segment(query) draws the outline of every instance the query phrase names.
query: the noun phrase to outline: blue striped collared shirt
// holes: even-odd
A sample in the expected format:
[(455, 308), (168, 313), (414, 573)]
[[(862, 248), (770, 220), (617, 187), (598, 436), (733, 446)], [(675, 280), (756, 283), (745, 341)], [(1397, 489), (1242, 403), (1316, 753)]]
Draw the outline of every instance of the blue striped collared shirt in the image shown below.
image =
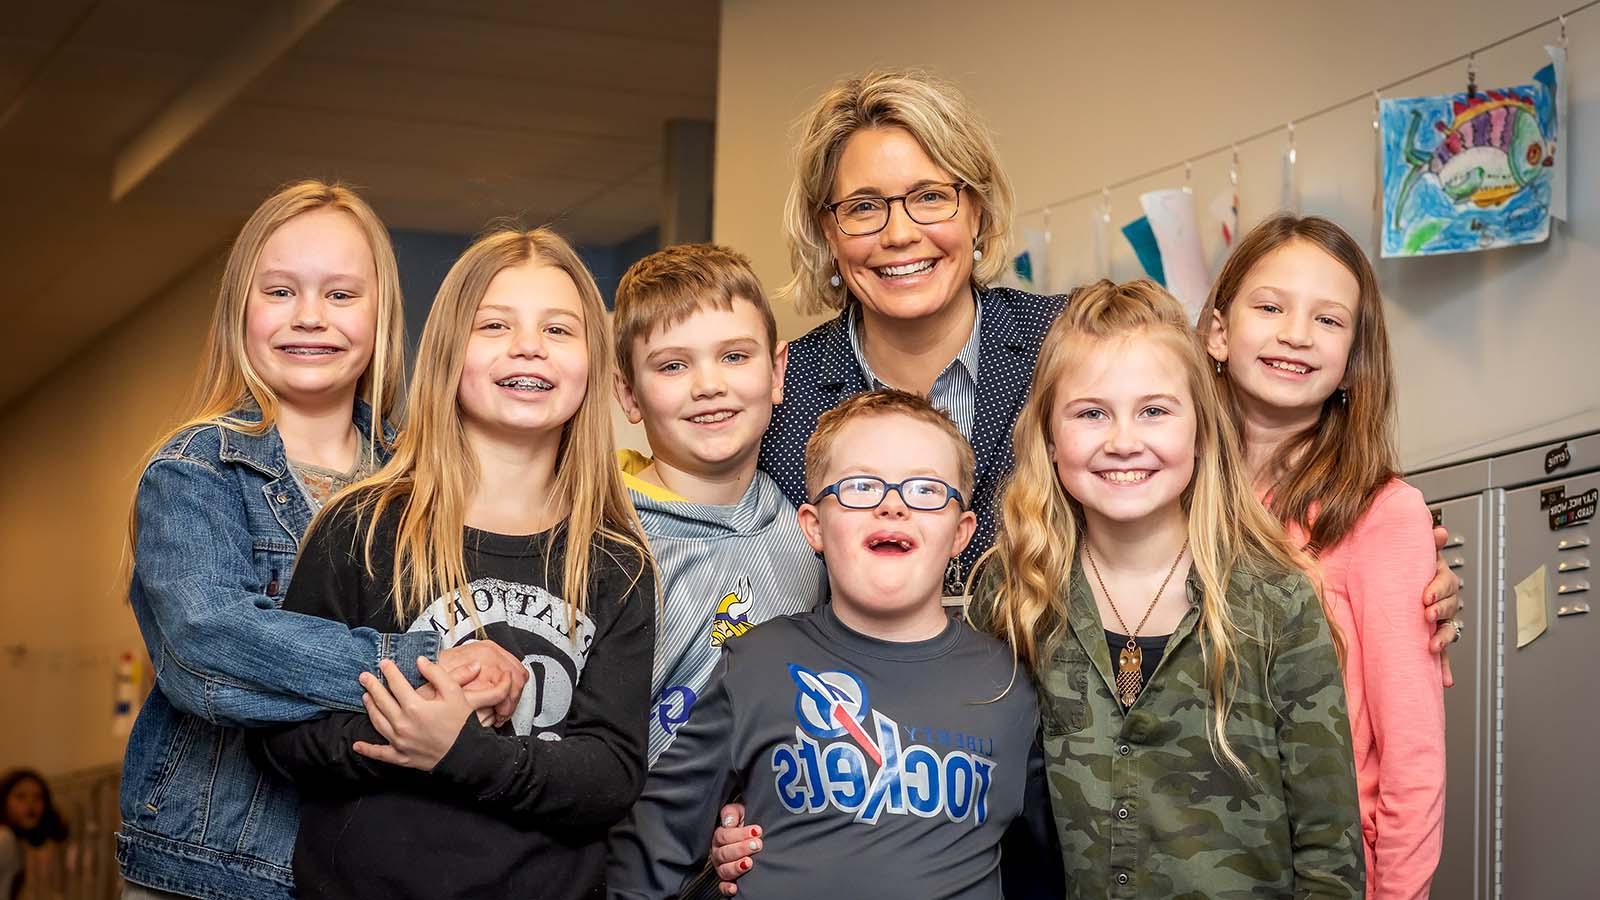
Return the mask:
[[(976, 310), (971, 332), (966, 342), (957, 355), (937, 377), (928, 394), (929, 401), (935, 407), (948, 413), (963, 435), (971, 441), (975, 414), (977, 382), (980, 351), (981, 304), (975, 304)], [(848, 317), (848, 334), (853, 353), (871, 389), (895, 387), (883, 382), (871, 369), (864, 355), (859, 334), (859, 308), (855, 314)]]

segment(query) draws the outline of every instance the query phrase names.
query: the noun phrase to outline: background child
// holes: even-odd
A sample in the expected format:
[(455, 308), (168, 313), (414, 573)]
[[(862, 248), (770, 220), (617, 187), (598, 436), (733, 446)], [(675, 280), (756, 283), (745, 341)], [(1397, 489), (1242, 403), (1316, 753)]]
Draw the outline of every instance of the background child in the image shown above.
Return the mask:
[(1420, 493), (1398, 478), (1394, 445), (1394, 379), (1380, 293), (1373, 270), (1356, 240), (1327, 219), (1281, 215), (1259, 224), (1238, 244), (1220, 274), (1203, 322), (1219, 389), (1238, 423), (1252, 482), (1298, 544), (1317, 559), (1325, 601), (1345, 642), (1343, 672), (1351, 716), (1370, 896), (1390, 900), (1425, 898), (1441, 851), (1445, 766), (1443, 692), (1427, 642), (1434, 629), (1414, 614), (1414, 598), (1434, 574), (1431, 516)]
[[(133, 563), (128, 598), (156, 671), (156, 689), (143, 704), (129, 739), (121, 784), (118, 857), (130, 897), (175, 896), (287, 899), (292, 892), (291, 859), (298, 809), (293, 789), (262, 774), (246, 753), (241, 727), (307, 719), (332, 709), (361, 710), (358, 674), (377, 671), (380, 659), (397, 659), (408, 676), (416, 677), (413, 659), (436, 654), (439, 640), (431, 633), (387, 635), (278, 609), (296, 562), (298, 543), (314, 513), (335, 489), (375, 469), (387, 457), (404, 371), (401, 293), (387, 230), (363, 200), (342, 186), (307, 180), (284, 188), (265, 200), (246, 222), (229, 252), (193, 401), (185, 422), (159, 442), (139, 481), (130, 527)], [(440, 662), (470, 678), (475, 666), (526, 679), (516, 659), (487, 643), (437, 653)]]
[[(717, 807), (733, 789), (742, 789), (753, 816), (768, 826), (766, 855), (747, 883), (753, 895), (778, 898), (861, 896), (864, 881), (891, 885), (901, 897), (998, 897), (1001, 838), (1028, 804), (1040, 819), (1047, 803), (1034, 733), (1036, 708), (1030, 684), (1005, 691), (1014, 669), (1002, 645), (947, 615), (941, 602), (944, 569), (972, 537), (976, 518), (963, 504), (975, 470), (972, 450), (947, 417), (918, 395), (880, 390), (854, 396), (822, 415), (806, 452), (809, 493), (799, 517), (810, 544), (827, 559), (832, 600), (809, 613), (768, 621), (726, 648), (709, 692), (652, 772), (643, 796), (614, 838), (607, 883), (612, 897), (673, 897), (705, 852)], [(1007, 860), (1040, 865), (1019, 847)], [(1041, 825), (1032, 846), (1047, 845), (1048, 825)]]
[(1148, 897), (1249, 895), (1355, 897), (1362, 892), (1362, 857), (1357, 847), (1357, 803), (1349, 731), (1334, 645), (1323, 611), (1278, 525), (1256, 501), (1205, 358), (1178, 302), (1150, 281), (1102, 282), (1079, 291), (1044, 341), (1031, 395), (1013, 436), (1018, 466), (1004, 497), (994, 570), (981, 578), (973, 614), (1007, 639), (1040, 686), (1044, 742), (1069, 891), (1074, 895)]
[(606, 389), (613, 381), (604, 306), (592, 279), (567, 243), (548, 230), (495, 232), (473, 243), (446, 275), (424, 329), (410, 395), (413, 417), (388, 467), (338, 500), (313, 526), (286, 607), (357, 625), (435, 634), (447, 645), (487, 639), (524, 661), (530, 676), (508, 728), (483, 728), (472, 710), (495, 702), (495, 690), (463, 691), (436, 666), (418, 661), (429, 687), (415, 692), (391, 661), (382, 664), (383, 681), (364, 673), (366, 716), (343, 714), (268, 734), (259, 745), (270, 766), (318, 790), (309, 793), (294, 859), (301, 897), (589, 897), (602, 882), (605, 830), (625, 813), (643, 782), (654, 577), (613, 457)]
[(0, 900), (31, 897), (45, 897), (64, 892), (69, 874), (63, 848), (69, 829), (52, 803), (48, 785), (42, 775), (32, 769), (16, 769), (0, 777)]
[(652, 688), (649, 759), (654, 763), (705, 690), (724, 644), (770, 618), (809, 610), (826, 591), (825, 571), (799, 529), (794, 510), (769, 476), (755, 469), (757, 455), (775, 403), (782, 399), (786, 347), (777, 343), (773, 314), (747, 258), (714, 245), (679, 245), (651, 254), (630, 267), (618, 286), (614, 312), (619, 373), (617, 395), (631, 422), (644, 424), (653, 458), (621, 450), (624, 478), (654, 553), (662, 590)]

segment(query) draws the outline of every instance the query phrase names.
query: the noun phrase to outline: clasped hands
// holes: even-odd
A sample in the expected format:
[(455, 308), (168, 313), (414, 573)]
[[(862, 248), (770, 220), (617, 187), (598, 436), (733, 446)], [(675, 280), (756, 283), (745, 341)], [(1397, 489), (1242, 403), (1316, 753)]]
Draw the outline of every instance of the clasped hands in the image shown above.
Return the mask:
[(360, 675), (364, 707), (375, 729), (388, 743), (354, 742), (353, 750), (364, 757), (399, 766), (431, 771), (450, 750), (470, 716), (476, 714), (481, 724), (495, 728), (513, 717), (530, 671), (506, 650), (490, 640), (478, 640), (440, 651), (438, 664), (421, 657), (416, 661), (425, 684), (414, 688), (391, 660), (383, 660), (379, 667), (382, 678), (367, 672)]

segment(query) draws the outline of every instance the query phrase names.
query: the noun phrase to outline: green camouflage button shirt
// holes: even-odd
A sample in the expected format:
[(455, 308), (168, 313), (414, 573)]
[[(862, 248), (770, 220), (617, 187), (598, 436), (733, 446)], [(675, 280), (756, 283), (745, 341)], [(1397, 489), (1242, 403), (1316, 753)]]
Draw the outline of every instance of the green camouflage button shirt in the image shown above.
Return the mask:
[(1159, 666), (1132, 708), (1125, 713), (1115, 697), (1113, 671), (1104, 629), (1082, 570), (1075, 566), (1069, 589), (1069, 631), (1040, 682), (1040, 707), (1055, 821), (1062, 847), (1069, 896), (1076, 898), (1363, 898), (1364, 862), (1359, 829), (1358, 796), (1343, 684), (1327, 621), (1313, 589), (1300, 573), (1269, 580), (1236, 573), (1229, 585), (1235, 622), (1263, 640), (1239, 639), (1239, 677), (1227, 733), (1232, 747), (1257, 780), (1253, 785), (1215, 757), (1205, 735), (1211, 708), (1198, 626), (1201, 583), (1193, 571), (1187, 580), (1191, 607), (1170, 639)]

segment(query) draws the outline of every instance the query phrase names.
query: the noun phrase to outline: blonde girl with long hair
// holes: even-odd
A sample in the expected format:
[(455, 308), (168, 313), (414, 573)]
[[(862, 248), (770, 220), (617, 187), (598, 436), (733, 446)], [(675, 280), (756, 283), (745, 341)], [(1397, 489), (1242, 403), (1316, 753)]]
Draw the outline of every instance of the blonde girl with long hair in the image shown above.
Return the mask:
[(1344, 664), (1358, 779), (1369, 897), (1396, 900), (1425, 899), (1441, 853), (1445, 779), (1445, 720), (1437, 662), (1427, 646), (1434, 629), (1415, 613), (1412, 599), (1434, 572), (1430, 514), (1420, 492), (1399, 479), (1396, 460), (1394, 375), (1377, 277), (1358, 242), (1329, 219), (1284, 215), (1263, 221), (1242, 239), (1222, 269), (1201, 322), (1215, 370), (1213, 379), (1240, 430), (1250, 479), (1297, 544), (1315, 558), (1332, 620), (1348, 641)]
[(139, 713), (127, 747), (121, 784), (119, 855), (127, 896), (235, 897), (286, 900), (292, 895), (291, 857), (298, 804), (293, 789), (264, 775), (246, 754), (243, 727), (307, 719), (334, 710), (361, 710), (359, 675), (394, 657), (416, 678), (415, 658), (436, 658), (463, 679), (523, 677), (516, 659), (481, 647), (440, 653), (436, 635), (382, 633), (279, 610), (296, 561), (298, 543), (317, 508), (338, 488), (375, 470), (390, 452), (404, 369), (403, 318), (398, 276), (387, 230), (366, 202), (344, 185), (305, 181), (286, 186), (266, 199), (249, 217), (229, 251), (194, 393), (182, 422), (155, 444), (141, 476), (130, 516), (131, 566), (128, 597), (156, 672), (156, 688)]
[(1042, 730), (1069, 895), (1082, 897), (1271, 896), (1358, 897), (1363, 889), (1354, 771), (1334, 634), (1294, 548), (1258, 501), (1207, 361), (1178, 302), (1153, 282), (1101, 283), (1079, 290), (1043, 342), (1031, 395), (1013, 433), (1017, 466), (1003, 498), (1000, 538), (982, 573), (972, 611), (975, 621), (1007, 640), (1040, 689)]
[[(294, 861), (300, 897), (365, 897), (590, 896), (603, 881), (606, 829), (625, 815), (642, 785), (653, 644), (655, 571), (614, 460), (608, 398), (613, 375), (606, 312), (595, 282), (569, 245), (549, 229), (493, 231), (471, 245), (444, 278), (424, 329), (409, 396), (410, 420), (387, 467), (338, 498), (312, 526), (285, 607), (356, 626), (434, 635), (445, 645), (495, 643), (521, 659), (531, 677), (515, 695), (507, 681), (464, 689), (436, 665), (416, 660), (428, 684), (416, 691), (393, 661), (362, 677), (366, 715), (338, 715), (262, 734), (257, 744), (261, 757), (278, 773), (318, 788), (306, 805)], [(510, 722), (495, 729), (473, 713), (511, 696), (517, 708)]]

